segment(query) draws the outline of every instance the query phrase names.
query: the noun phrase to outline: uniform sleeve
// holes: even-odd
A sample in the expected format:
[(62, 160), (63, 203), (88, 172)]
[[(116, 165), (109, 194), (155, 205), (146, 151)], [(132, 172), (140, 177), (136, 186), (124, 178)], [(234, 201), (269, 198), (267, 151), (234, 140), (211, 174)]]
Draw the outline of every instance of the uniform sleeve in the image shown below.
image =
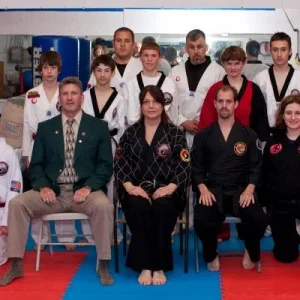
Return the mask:
[(11, 153), (9, 165), (9, 179), (8, 181), (10, 185), (8, 190), (7, 197), (5, 200), (5, 205), (2, 218), (0, 224), (0, 226), (7, 226), (8, 211), (9, 203), (13, 198), (23, 192), (22, 191), (23, 187), (22, 176), (19, 161), (14, 151), (11, 151)]
[(126, 182), (131, 182), (133, 181), (132, 176), (131, 159), (130, 142), (130, 135), (127, 128), (120, 140), (118, 147), (116, 150), (114, 160), (114, 175), (117, 181), (121, 184), (125, 183)]
[(269, 138), (264, 148), (263, 155), (262, 171), (261, 178), (261, 182), (260, 197), (259, 199), (262, 205), (265, 206), (269, 203), (268, 198), (268, 184), (269, 172), (271, 171), (270, 166), (270, 138)]
[(177, 90), (175, 85), (174, 83), (174, 88), (172, 96), (173, 98), (172, 102), (169, 107), (167, 111), (167, 113), (171, 121), (175, 126), (180, 125), (179, 123), (178, 125), (178, 121), (179, 105), (179, 100)]
[(251, 85), (253, 86), (252, 101), (252, 108), (250, 118), (250, 128), (251, 128), (257, 133), (258, 137), (261, 141), (266, 141), (270, 134), (270, 127), (269, 127), (267, 111), (266, 104), (264, 97), (258, 85), (254, 83)]
[(173, 178), (172, 178), (170, 183), (173, 183), (177, 185), (177, 187), (185, 187), (189, 184), (190, 180), (191, 172), (190, 159), (190, 155), (187, 146), (186, 138), (181, 130), (177, 128), (174, 132), (175, 135), (174, 139), (174, 143), (172, 153), (172, 164), (171, 169), (173, 174)]
[(96, 81), (95, 77), (93, 73), (91, 73), (91, 75), (87, 85), (87, 87), (83, 87), (84, 89), (86, 88), (88, 89), (96, 85)]
[(198, 126), (200, 130), (205, 128), (211, 125), (216, 121), (217, 121), (217, 115), (216, 110), (214, 104), (215, 94), (216, 90), (215, 86), (212, 86), (208, 91), (203, 103), (202, 109), (200, 115), (199, 122)]
[(123, 97), (122, 96), (117, 107), (117, 117), (118, 129), (118, 133), (116, 137), (117, 137), (117, 142), (119, 142), (120, 138), (121, 138), (125, 131), (126, 121), (125, 122), (126, 108), (126, 103)]
[(173, 71), (177, 69), (177, 66), (173, 67), (175, 68), (172, 68), (170, 73), (168, 77), (172, 79), (175, 85), (176, 92), (177, 98), (177, 105), (178, 103), (177, 112), (178, 116), (177, 117), (177, 124), (173, 124), (178, 126), (183, 125), (181, 124), (187, 120), (187, 119), (181, 112), (181, 107), (180, 103), (183, 102), (182, 99), (179, 98), (179, 95), (177, 86), (176, 81), (176, 77), (174, 73), (173, 75)]
[(194, 138), (191, 154), (192, 168), (192, 182), (194, 187), (205, 182), (204, 158), (204, 149), (205, 135), (205, 131), (204, 131), (197, 133)]
[(249, 144), (249, 180), (248, 184), (252, 184), (257, 185), (261, 175), (262, 167), (262, 153), (260, 147), (258, 146), (259, 144), (258, 138), (255, 132), (251, 129), (249, 129), (249, 135), (250, 139)]
[(89, 97), (88, 96), (86, 92), (84, 94), (84, 100), (82, 104), (82, 110), (87, 114), (92, 115), (90, 116), (95, 116), (94, 113), (93, 107), (91, 102), (91, 98)]
[(23, 135), (23, 139), (22, 146), (23, 156), (30, 156), (31, 154), (31, 147), (33, 140), (33, 136), (31, 135), (36, 134), (31, 131), (31, 127), (30, 124), (35, 121), (34, 120), (36, 117), (33, 111), (32, 110), (32, 106), (30, 100), (29, 98), (28, 100), (28, 93), (27, 93), (25, 98), (24, 113), (24, 118)]
[(128, 125), (132, 125), (138, 121), (140, 117), (140, 106), (139, 101), (140, 100), (136, 99), (134, 88), (134, 84), (130, 81), (126, 83), (125, 83), (122, 89), (123, 89), (123, 95), (126, 102), (126, 114)]

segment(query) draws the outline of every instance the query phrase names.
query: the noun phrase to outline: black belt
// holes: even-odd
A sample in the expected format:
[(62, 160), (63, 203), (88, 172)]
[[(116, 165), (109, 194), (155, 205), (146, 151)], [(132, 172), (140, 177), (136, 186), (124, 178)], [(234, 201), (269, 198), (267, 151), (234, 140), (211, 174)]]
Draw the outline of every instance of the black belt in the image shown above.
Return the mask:
[(0, 203), (0, 208), (4, 208), (6, 203)]
[(110, 130), (110, 136), (112, 137), (116, 135), (117, 135), (118, 131), (118, 129), (116, 128), (112, 129), (114, 130)]

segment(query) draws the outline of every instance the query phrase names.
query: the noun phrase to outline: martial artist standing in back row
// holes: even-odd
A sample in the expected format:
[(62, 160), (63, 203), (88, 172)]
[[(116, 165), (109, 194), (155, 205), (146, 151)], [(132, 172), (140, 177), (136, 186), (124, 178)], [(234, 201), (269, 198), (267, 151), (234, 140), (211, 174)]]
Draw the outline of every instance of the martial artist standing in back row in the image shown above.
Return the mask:
[(141, 115), (141, 111), (139, 95), (143, 88), (149, 85), (154, 85), (160, 88), (164, 94), (165, 98), (165, 103), (164, 108), (167, 113), (169, 118), (174, 125), (177, 125), (178, 119), (178, 97), (175, 84), (172, 79), (168, 78), (164, 73), (158, 71), (158, 66), (161, 58), (159, 45), (154, 42), (143, 43), (140, 52), (140, 59), (143, 66), (143, 70), (125, 84), (123, 90), (124, 95), (127, 105), (127, 112), (126, 116), (129, 125), (132, 125), (140, 119)]
[(238, 105), (237, 92), (234, 88), (228, 85), (223, 85), (216, 91), (215, 104), (218, 115), (218, 121), (201, 131), (195, 136), (192, 151), (192, 178), (193, 188), (197, 195), (198, 202), (195, 206), (194, 215), (195, 232), (202, 242), (204, 258), (210, 271), (219, 271), (219, 262), (217, 248), (217, 236), (220, 225), (225, 219), (225, 214), (231, 214), (242, 219), (240, 232), (244, 238), (245, 246), (245, 251), (242, 263), (245, 269), (252, 269), (260, 259), (260, 240), (264, 234), (266, 226), (266, 217), (255, 196), (255, 188), (259, 179), (262, 165), (261, 151), (257, 146), (257, 136), (253, 130), (242, 125), (235, 121), (234, 111)]
[[(183, 64), (180, 64), (172, 68), (171, 75), (176, 85), (179, 99), (179, 110), (178, 125), (181, 125), (185, 129), (188, 147), (191, 148), (193, 141), (194, 135), (199, 131), (198, 126), (198, 122), (204, 99), (209, 88), (215, 83), (223, 79), (225, 72), (221, 66), (215, 62), (211, 61), (210, 57), (206, 55), (208, 48), (206, 41), (206, 37), (204, 32), (198, 29), (194, 29), (187, 34), (186, 39), (186, 50), (190, 58)], [(193, 200), (192, 193), (190, 193), (189, 206), (190, 220), (193, 221)]]
[(300, 71), (293, 68), (288, 62), (292, 55), (291, 42), (290, 36), (283, 32), (277, 32), (270, 38), (270, 49), (273, 61), (273, 65), (268, 69), (261, 72), (256, 75), (253, 80), (260, 88), (266, 100), (269, 125), (271, 128), (275, 126), (275, 121), (277, 109), (284, 97), (291, 95), (300, 95)]
[[(135, 38), (134, 34), (132, 30), (126, 27), (121, 27), (114, 32), (113, 43), (115, 53), (113, 57), (116, 64), (116, 68), (115, 73), (111, 81), (111, 87), (115, 87), (118, 92), (123, 87), (124, 83), (133, 77), (137, 74), (142, 70), (142, 65), (139, 59), (132, 57), (133, 50), (135, 43)], [(93, 72), (88, 83), (88, 88), (96, 85), (96, 81)]]

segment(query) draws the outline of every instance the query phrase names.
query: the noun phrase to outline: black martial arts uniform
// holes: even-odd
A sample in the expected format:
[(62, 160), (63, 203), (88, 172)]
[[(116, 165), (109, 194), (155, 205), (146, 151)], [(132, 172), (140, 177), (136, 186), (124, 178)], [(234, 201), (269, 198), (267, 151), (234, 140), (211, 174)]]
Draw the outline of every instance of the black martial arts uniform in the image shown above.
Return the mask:
[(198, 203), (198, 199), (194, 211), (194, 225), (196, 233), (202, 241), (205, 261), (210, 262), (214, 260), (217, 255), (217, 236), (220, 225), (225, 219), (225, 214), (232, 214), (242, 219), (240, 231), (244, 238), (245, 246), (249, 253), (252, 262), (257, 262), (260, 258), (260, 240), (263, 236), (266, 226), (266, 217), (260, 205), (257, 201), (247, 207), (242, 208), (239, 203), (240, 194), (244, 191), (248, 184), (252, 184), (256, 185), (261, 171), (261, 151), (257, 147), (257, 136), (253, 130), (235, 122), (226, 142), (217, 122), (200, 132), (195, 136), (192, 151), (192, 179), (193, 189), (197, 194), (197, 200), (200, 196), (198, 185), (203, 183), (214, 195), (216, 199), (212, 206), (207, 206)]
[[(173, 262), (171, 242), (171, 233), (174, 228), (179, 211), (183, 209), (186, 191), (190, 178), (190, 159), (186, 144), (186, 140), (182, 131), (173, 125), (169, 124), (160, 123), (150, 145), (145, 141), (145, 130), (144, 123), (140, 121), (127, 129), (121, 139), (115, 155), (115, 164), (114, 169), (118, 187), (119, 197), (125, 216), (127, 222), (132, 234), (131, 242), (129, 248), (126, 265), (137, 271), (144, 269), (153, 270), (153, 271), (160, 270), (168, 271), (173, 269)], [(177, 190), (170, 196), (157, 199), (148, 200), (142, 197), (129, 195), (122, 186), (125, 182), (130, 182), (136, 186), (140, 186), (147, 192), (150, 197), (160, 187), (173, 183), (178, 186)]]
[(298, 259), (299, 253), (298, 247), (299, 241), (299, 236), (296, 230), (296, 218), (300, 220), (300, 137), (294, 141), (289, 140), (285, 133), (279, 131), (269, 138), (264, 149), (263, 164), (263, 188), (269, 209), (270, 217), (270, 222), (274, 244), (273, 252), (276, 259), (282, 262), (292, 262)]

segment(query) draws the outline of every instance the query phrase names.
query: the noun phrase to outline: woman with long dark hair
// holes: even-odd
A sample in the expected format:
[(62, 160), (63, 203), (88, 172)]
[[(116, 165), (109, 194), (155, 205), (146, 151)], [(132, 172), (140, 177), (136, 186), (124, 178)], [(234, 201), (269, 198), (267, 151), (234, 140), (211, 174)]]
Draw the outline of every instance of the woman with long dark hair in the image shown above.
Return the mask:
[(299, 252), (298, 247), (300, 239), (296, 229), (296, 219), (300, 219), (300, 121), (300, 95), (289, 95), (280, 104), (277, 115), (275, 128), (276, 132), (269, 138), (264, 149), (263, 172), (263, 189), (266, 194), (264, 198), (268, 200), (270, 216), (270, 222), (274, 244), (273, 252), (276, 259), (282, 262), (292, 262), (297, 260), (299, 256)]
[(189, 182), (190, 174), (190, 160), (184, 135), (180, 129), (170, 123), (169, 119), (164, 109), (166, 102), (163, 92), (157, 86), (152, 85), (144, 87), (139, 96), (141, 108), (141, 117), (139, 121), (127, 129), (121, 139), (115, 155), (115, 165), (114, 169), (121, 203), (132, 236), (127, 258), (126, 265), (135, 270), (141, 272), (138, 281), (141, 285), (162, 285), (167, 281), (164, 271), (173, 270), (173, 262), (171, 242), (171, 234), (176, 222), (179, 211), (183, 208), (185, 192)]

